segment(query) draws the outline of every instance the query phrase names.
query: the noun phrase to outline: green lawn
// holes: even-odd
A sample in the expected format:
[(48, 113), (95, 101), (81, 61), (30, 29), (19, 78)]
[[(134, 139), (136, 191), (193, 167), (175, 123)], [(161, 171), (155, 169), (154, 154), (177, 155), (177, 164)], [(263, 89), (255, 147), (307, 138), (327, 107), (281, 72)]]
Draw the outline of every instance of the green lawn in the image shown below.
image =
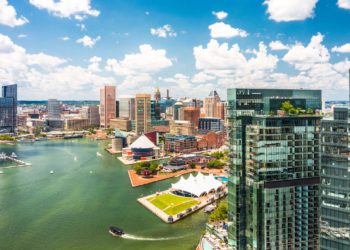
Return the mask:
[(160, 209), (164, 212), (169, 215), (175, 215), (195, 205), (199, 204), (200, 203), (196, 200), (192, 198), (178, 196), (170, 194), (164, 194), (162, 195), (156, 196), (146, 199), (150, 202), (155, 206)]

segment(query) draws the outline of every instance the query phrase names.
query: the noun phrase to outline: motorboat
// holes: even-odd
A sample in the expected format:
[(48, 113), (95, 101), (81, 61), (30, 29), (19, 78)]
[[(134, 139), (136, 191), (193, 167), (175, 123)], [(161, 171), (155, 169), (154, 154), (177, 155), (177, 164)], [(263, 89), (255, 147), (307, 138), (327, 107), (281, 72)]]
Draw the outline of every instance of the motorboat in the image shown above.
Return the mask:
[(50, 174), (54, 174), (54, 171), (52, 170), (51, 169)]
[(109, 231), (113, 236), (121, 236), (125, 233), (124, 232), (123, 230), (119, 228), (114, 226), (110, 226)]

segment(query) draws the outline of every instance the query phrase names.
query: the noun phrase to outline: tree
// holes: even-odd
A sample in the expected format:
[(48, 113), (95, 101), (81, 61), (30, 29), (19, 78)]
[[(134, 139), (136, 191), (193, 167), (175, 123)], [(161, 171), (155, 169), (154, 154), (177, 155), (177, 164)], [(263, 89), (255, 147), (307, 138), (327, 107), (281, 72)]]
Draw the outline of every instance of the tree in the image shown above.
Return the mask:
[(286, 101), (282, 103), (281, 106), (281, 110), (286, 111), (284, 112), (289, 113), (292, 111), (290, 110), (295, 110), (294, 106), (289, 102), (291, 101)]
[(194, 169), (196, 165), (196, 163), (194, 162), (189, 162), (188, 164), (191, 169)]
[(224, 165), (224, 163), (219, 160), (213, 160), (209, 162), (208, 161), (207, 167), (211, 169), (221, 169)]
[(158, 164), (154, 162), (152, 162), (149, 166), (149, 170), (153, 172), (152, 173), (156, 172), (158, 169)]
[(312, 108), (308, 108), (306, 112), (308, 114), (314, 114), (314, 110)]
[(143, 167), (139, 164), (138, 164), (134, 166), (134, 170), (136, 173), (136, 174), (140, 175), (142, 170), (143, 170)]
[(219, 221), (223, 221), (227, 219), (228, 217), (228, 203), (226, 202), (221, 202), (219, 205), (210, 216), (210, 221), (214, 222)]

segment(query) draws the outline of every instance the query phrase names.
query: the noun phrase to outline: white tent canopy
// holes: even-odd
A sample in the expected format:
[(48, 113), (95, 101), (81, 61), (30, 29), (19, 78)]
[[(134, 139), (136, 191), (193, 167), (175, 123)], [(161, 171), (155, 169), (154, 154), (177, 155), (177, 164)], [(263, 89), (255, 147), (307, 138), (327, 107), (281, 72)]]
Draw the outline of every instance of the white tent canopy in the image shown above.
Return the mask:
[(187, 193), (197, 197), (208, 194), (209, 192), (218, 190), (219, 188), (223, 186), (223, 184), (215, 178), (212, 174), (207, 176), (199, 172), (196, 176), (190, 175), (189, 179), (184, 179), (182, 176), (179, 181), (173, 184), (172, 185), (172, 189), (177, 191), (181, 193)]

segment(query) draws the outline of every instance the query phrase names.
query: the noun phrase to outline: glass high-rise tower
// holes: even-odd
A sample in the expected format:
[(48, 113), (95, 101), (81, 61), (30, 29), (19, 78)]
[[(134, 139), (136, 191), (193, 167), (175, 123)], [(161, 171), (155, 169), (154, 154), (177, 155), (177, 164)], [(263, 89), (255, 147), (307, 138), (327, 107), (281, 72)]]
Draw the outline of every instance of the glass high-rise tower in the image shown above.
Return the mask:
[[(237, 89), (228, 89), (228, 107), (227, 111), (230, 152), (229, 156), (231, 165), (230, 171), (228, 200), (229, 204), (229, 243), (236, 249), (319, 249), (319, 210), (320, 156), (320, 123), (321, 117), (314, 112), (321, 109), (321, 91), (315, 90), (305, 90)], [(285, 101), (288, 101), (301, 112), (293, 115), (277, 112)]]
[(322, 155), (321, 186), (321, 249), (324, 250), (345, 250), (350, 249), (350, 107), (339, 107), (333, 108), (333, 117), (322, 120)]
[(14, 133), (16, 128), (17, 106), (17, 84), (13, 84), (15, 85), (6, 85), (2, 87), (2, 97), (0, 97), (0, 133)]

